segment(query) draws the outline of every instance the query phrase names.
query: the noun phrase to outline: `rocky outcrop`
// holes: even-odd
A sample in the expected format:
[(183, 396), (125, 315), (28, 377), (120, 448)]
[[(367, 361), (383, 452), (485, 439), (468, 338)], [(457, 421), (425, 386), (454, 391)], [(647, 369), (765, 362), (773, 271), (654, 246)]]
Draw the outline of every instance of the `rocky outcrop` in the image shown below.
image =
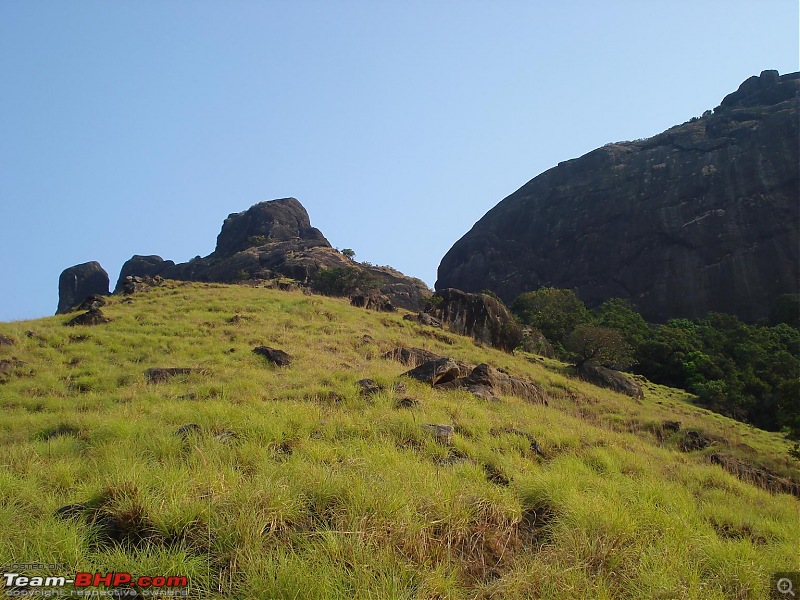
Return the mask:
[(622, 373), (605, 367), (588, 363), (585, 363), (576, 368), (576, 373), (580, 379), (597, 386), (605, 388), (639, 399), (643, 398), (644, 394), (640, 385)]
[(59, 277), (59, 300), (56, 314), (65, 314), (82, 303), (90, 295), (109, 295), (109, 278), (107, 273), (98, 262), (92, 261), (86, 263), (75, 265), (64, 270)]
[(511, 352), (523, 338), (521, 329), (507, 308), (498, 300), (485, 294), (466, 293), (457, 289), (445, 289), (437, 292), (435, 298), (426, 308), (425, 312), (441, 322), (446, 324), (451, 331), (458, 334), (470, 336), (481, 342)]
[(508, 303), (524, 292), (547, 286), (573, 289), (591, 307), (613, 296), (630, 300), (649, 321), (661, 321), (673, 317), (699, 318), (711, 310), (734, 314), (749, 322), (767, 317), (771, 305), (780, 294), (797, 293), (800, 285), (800, 135), (798, 114), (800, 73), (780, 76), (774, 71), (767, 71), (749, 79), (714, 110), (648, 139), (610, 144), (544, 172), (490, 210), (440, 261), (436, 290), (454, 287), (469, 291), (491, 289)]
[[(186, 263), (176, 264), (154, 255), (146, 256), (135, 255), (123, 265), (115, 291), (122, 291), (127, 277), (161, 277), (167, 279), (232, 283), (253, 279), (273, 279), (290, 278), (303, 285), (312, 286), (324, 272), (337, 270), (355, 275), (349, 280), (367, 280), (395, 306), (412, 310), (418, 309), (430, 293), (424, 282), (407, 276), (388, 267), (379, 267), (355, 262), (332, 247), (322, 233), (311, 225), (307, 211), (294, 197), (258, 203), (242, 213), (230, 214), (223, 223), (214, 252), (205, 258), (197, 257)], [(368, 291), (352, 289), (341, 291), (342, 295)]]

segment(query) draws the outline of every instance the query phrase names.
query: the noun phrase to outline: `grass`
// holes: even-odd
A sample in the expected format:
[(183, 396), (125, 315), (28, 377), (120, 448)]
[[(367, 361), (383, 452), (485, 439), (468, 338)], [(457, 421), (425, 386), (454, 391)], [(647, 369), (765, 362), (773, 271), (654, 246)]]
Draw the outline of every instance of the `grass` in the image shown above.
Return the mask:
[[(73, 571), (130, 571), (140, 575), (187, 575), (192, 598), (764, 598), (771, 572), (800, 569), (795, 546), (800, 535), (800, 502), (790, 495), (771, 493), (739, 480), (708, 460), (712, 452), (723, 453), (800, 481), (800, 464), (789, 456), (787, 440), (693, 406), (685, 393), (645, 383), (645, 399), (638, 401), (568, 378), (563, 364), (529, 355), (508, 355), (446, 332), (432, 331), (395, 315), (354, 309), (342, 300), (251, 287), (170, 282), (127, 300), (114, 296), (103, 310), (114, 321), (103, 326), (63, 327), (70, 315), (0, 325), (0, 333), (17, 341), (15, 346), (0, 346), (0, 359), (18, 360), (0, 388), (0, 563), (61, 563)], [(486, 362), (541, 384), (550, 394), (550, 406), (534, 405), (509, 395), (494, 404), (460, 391), (440, 391), (401, 376), (407, 367), (380, 355), (397, 346), (417, 346), (470, 363)], [(277, 368), (250, 351), (259, 344), (283, 349), (294, 357), (291, 367)], [(191, 367), (199, 371), (161, 383), (147, 383), (144, 373), (149, 367)], [(678, 446), (686, 429), (700, 430), (715, 443), (701, 451), (681, 452)], [(450, 446), (439, 444), (420, 424), (453, 424), (456, 433)], [(356, 382), (373, 378), (383, 390), (365, 398)], [(73, 517), (59, 518), (54, 512), (71, 503), (83, 505)], [(664, 432), (664, 420), (681, 420), (681, 432)], [(535, 436), (545, 456), (536, 455), (524, 434)]]

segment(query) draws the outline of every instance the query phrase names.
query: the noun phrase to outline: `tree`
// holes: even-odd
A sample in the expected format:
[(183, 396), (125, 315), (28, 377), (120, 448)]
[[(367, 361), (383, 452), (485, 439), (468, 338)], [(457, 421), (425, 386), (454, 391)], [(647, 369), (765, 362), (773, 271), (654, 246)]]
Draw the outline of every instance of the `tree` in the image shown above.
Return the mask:
[(619, 332), (612, 328), (580, 325), (573, 330), (564, 341), (564, 347), (570, 354), (576, 367), (580, 367), (586, 364), (616, 368), (626, 368), (632, 364), (631, 348), (625, 341)]
[(575, 294), (572, 290), (546, 287), (535, 291), (524, 293), (517, 298), (512, 305), (511, 310), (522, 322), (539, 330), (550, 342), (561, 343), (571, 331), (579, 325), (591, 323), (591, 315), (585, 305)]
[(341, 250), (341, 254), (348, 258), (352, 260), (355, 256), (356, 254), (354, 250), (350, 248), (345, 248)]
[(608, 327), (619, 331), (625, 340), (632, 348), (637, 349), (652, 335), (650, 329), (640, 314), (636, 312), (629, 301), (621, 298), (611, 298), (595, 309), (596, 324), (603, 327)]

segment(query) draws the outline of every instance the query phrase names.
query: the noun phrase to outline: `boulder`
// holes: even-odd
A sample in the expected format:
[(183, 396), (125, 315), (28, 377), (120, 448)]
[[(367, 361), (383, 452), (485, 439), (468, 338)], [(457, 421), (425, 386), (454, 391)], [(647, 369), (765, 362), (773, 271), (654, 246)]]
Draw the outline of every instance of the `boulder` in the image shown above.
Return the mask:
[(407, 366), (416, 367), (424, 363), (441, 359), (442, 357), (434, 353), (424, 349), (412, 347), (407, 348), (403, 347), (398, 347), (383, 354), (382, 357), (386, 359), (396, 360)]
[(744, 481), (772, 492), (791, 494), (800, 499), (800, 482), (779, 475), (766, 468), (753, 465), (732, 457), (722, 455), (717, 452), (709, 456), (710, 463), (719, 465), (725, 470)]
[(124, 263), (120, 272), (114, 291), (116, 293), (122, 292), (129, 277), (133, 278), (137, 277), (144, 278), (148, 277), (153, 278), (160, 275), (169, 268), (175, 266), (174, 262), (170, 260), (164, 261), (160, 256), (154, 255), (145, 256), (139, 255), (135, 255)]
[(522, 328), (522, 339), (520, 347), (523, 351), (549, 358), (555, 358), (555, 351), (552, 345), (540, 331), (531, 327), (527, 326)]
[(451, 444), (454, 431), (454, 427), (450, 425), (436, 424), (425, 424), (420, 426), (435, 437), (435, 441), (443, 445), (449, 445)]
[(253, 349), (254, 353), (265, 358), (270, 362), (280, 367), (287, 366), (292, 362), (292, 357), (284, 351), (266, 346), (260, 346)]
[(628, 299), (648, 322), (663, 322), (674, 317), (701, 318), (711, 311), (732, 314), (749, 323), (766, 319), (777, 296), (800, 293), (800, 221), (797, 208), (800, 183), (800, 75), (767, 71), (746, 81), (715, 110), (648, 139), (609, 144), (543, 172), (491, 209), (443, 257), (438, 270), (437, 291), (455, 287), (468, 291), (490, 289), (510, 304), (519, 294), (546, 286), (570, 289), (591, 308), (610, 298)]
[(522, 340), (522, 331), (514, 318), (502, 302), (486, 294), (467, 293), (457, 289), (445, 289), (437, 292), (436, 298), (427, 305), (425, 312), (447, 325), (449, 329), (455, 333), (472, 337), (478, 341), (506, 351), (512, 351)]
[(112, 320), (105, 316), (99, 308), (93, 308), (88, 311), (77, 316), (65, 323), (66, 326), (87, 325), (96, 325), (110, 322)]
[(464, 369), (462, 365), (448, 358), (444, 357), (426, 362), (403, 374), (417, 380), (434, 386), (452, 381), (462, 376)]
[(501, 394), (514, 395), (532, 403), (548, 405), (548, 397), (546, 391), (540, 386), (532, 382), (515, 377), (499, 369), (492, 367), (487, 364), (480, 364), (469, 371), (467, 375), (450, 381), (439, 386), (444, 389), (465, 389), (478, 396), (490, 400), (497, 400)]
[(200, 372), (200, 369), (190, 368), (150, 368), (145, 371), (145, 376), (148, 383), (159, 383), (168, 381), (173, 378), (180, 376), (185, 376), (194, 373)]
[(392, 312), (396, 310), (387, 295), (373, 291), (363, 293), (358, 293), (351, 296), (350, 301), (351, 305), (357, 307), (383, 312)]
[(14, 340), (8, 337), (0, 335), (0, 346), (14, 346), (15, 344)]
[(86, 297), (82, 303), (77, 307), (77, 310), (87, 310), (98, 309), (106, 304), (106, 300), (104, 296), (96, 295), (91, 295)]
[(644, 394), (640, 385), (620, 372), (604, 367), (585, 363), (576, 369), (576, 373), (580, 379), (597, 386), (612, 390), (638, 399), (644, 398)]
[(75, 307), (81, 304), (90, 295), (109, 295), (109, 279), (107, 273), (98, 262), (92, 261), (70, 267), (64, 270), (59, 277), (59, 300), (56, 314), (64, 314), (69, 312)]
[(442, 322), (438, 319), (427, 313), (423, 312), (419, 312), (413, 315), (409, 314), (404, 315), (403, 320), (414, 321), (424, 325), (436, 328), (442, 328), (443, 326)]

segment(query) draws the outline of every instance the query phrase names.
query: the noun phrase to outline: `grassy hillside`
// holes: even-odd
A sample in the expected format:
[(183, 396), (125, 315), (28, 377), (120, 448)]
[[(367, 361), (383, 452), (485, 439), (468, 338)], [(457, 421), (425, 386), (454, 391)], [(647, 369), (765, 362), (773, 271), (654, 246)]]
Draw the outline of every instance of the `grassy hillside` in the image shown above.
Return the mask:
[[(469, 339), (404, 321), (399, 314), (380, 314), (352, 308), (343, 300), (251, 287), (168, 282), (129, 299), (115, 296), (103, 310), (113, 321), (104, 325), (64, 327), (71, 315), (0, 325), (0, 333), (16, 342), (0, 349), (6, 367), (0, 395), (0, 563), (64, 563), (65, 571), (130, 571), (140, 575), (187, 575), (193, 598), (710, 598), (766, 598), (771, 572), (799, 569), (800, 503), (794, 496), (771, 492), (741, 480), (708, 460), (714, 452), (800, 481), (800, 463), (788, 455), (789, 444), (780, 437), (692, 406), (683, 393), (646, 383), (642, 402), (568, 378), (563, 364), (529, 355), (511, 355), (476, 345)], [(471, 364), (485, 362), (541, 384), (550, 393), (550, 406), (529, 404), (511, 395), (492, 403), (462, 391), (441, 391), (401, 376), (408, 367), (380, 355), (397, 346), (418, 346)], [(259, 344), (281, 348), (295, 358), (289, 367), (277, 367), (251, 352)], [(199, 371), (159, 383), (148, 383), (144, 372), (151, 367), (191, 367)], [(455, 431), (451, 445), (438, 444), (423, 424), (453, 424)], [(692, 428), (715, 443), (702, 450), (680, 451)], [(364, 396), (357, 381), (371, 378), (384, 389)], [(664, 420), (680, 420), (680, 431), (664, 430)], [(538, 440), (543, 456), (534, 451), (528, 435)]]

